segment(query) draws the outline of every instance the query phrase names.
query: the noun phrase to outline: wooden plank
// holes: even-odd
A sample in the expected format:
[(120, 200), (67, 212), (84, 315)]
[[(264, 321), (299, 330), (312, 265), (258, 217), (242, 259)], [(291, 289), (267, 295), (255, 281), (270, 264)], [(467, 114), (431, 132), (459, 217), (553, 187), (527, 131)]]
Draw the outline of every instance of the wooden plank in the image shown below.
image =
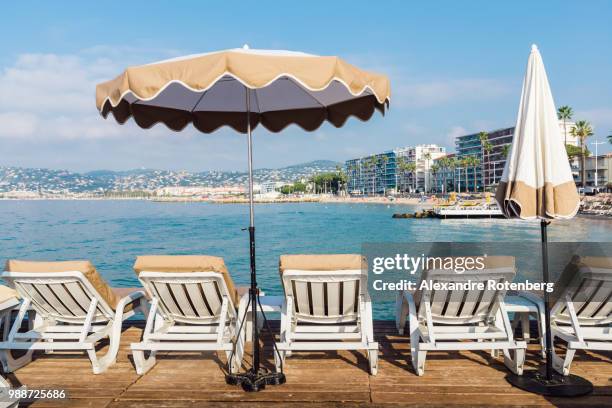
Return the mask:
[[(245, 393), (238, 387), (226, 385), (224, 377), (225, 354), (215, 352), (199, 353), (161, 352), (157, 365), (144, 376), (136, 375), (131, 359), (130, 342), (139, 341), (144, 323), (137, 321), (125, 323), (117, 362), (105, 374), (93, 375), (90, 363), (84, 354), (76, 353), (38, 354), (33, 362), (8, 377), (15, 384), (24, 384), (34, 388), (64, 388), (71, 399), (63, 401), (37, 401), (31, 407), (152, 407), (261, 407), (276, 406), (291, 407), (360, 406), (414, 405), (419, 406), (557, 406), (561, 407), (604, 406), (612, 399), (612, 352), (578, 352), (571, 372), (583, 376), (593, 382), (595, 389), (592, 395), (575, 399), (562, 400), (548, 399), (513, 388), (504, 380), (508, 371), (503, 364), (503, 358), (492, 358), (487, 351), (435, 352), (429, 353), (424, 377), (415, 375), (410, 362), (409, 343), (405, 336), (396, 336), (393, 322), (375, 322), (375, 332), (381, 348), (378, 375), (373, 377), (367, 374), (367, 361), (364, 351), (317, 352), (296, 352), (286, 360), (287, 383), (281, 386), (270, 386), (261, 393)], [(528, 353), (528, 366), (534, 368), (540, 364), (539, 346), (532, 344)], [(272, 368), (272, 355), (269, 336), (265, 336), (263, 365)], [(251, 348), (247, 347), (245, 359), (250, 359)], [(278, 331), (278, 322), (273, 321), (272, 326)]]

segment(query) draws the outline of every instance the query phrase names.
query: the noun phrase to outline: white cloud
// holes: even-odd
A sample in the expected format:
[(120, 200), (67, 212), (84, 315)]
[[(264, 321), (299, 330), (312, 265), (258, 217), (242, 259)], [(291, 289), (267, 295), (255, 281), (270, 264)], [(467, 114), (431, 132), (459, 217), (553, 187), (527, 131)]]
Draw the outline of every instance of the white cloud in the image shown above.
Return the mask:
[(30, 136), (34, 133), (38, 126), (38, 120), (37, 116), (29, 113), (19, 112), (0, 112), (0, 137), (7, 135), (11, 135), (12, 137), (19, 138)]
[[(141, 63), (145, 60), (165, 58), (172, 54), (168, 51), (136, 50), (128, 48), (121, 48), (98, 46), (74, 55), (40, 54), (27, 53), (19, 55), (12, 65), (0, 70), (0, 139), (65, 140), (115, 138), (144, 132), (131, 123), (120, 127), (111, 117), (105, 120), (100, 117), (95, 106), (95, 87), (97, 83), (110, 79), (119, 74), (123, 68), (113, 61)], [(157, 136), (172, 133), (162, 126), (156, 126), (153, 130), (148, 132), (149, 136)], [(157, 56), (147, 58), (148, 52)]]
[(415, 108), (426, 108), (448, 104), (454, 102), (463, 102), (493, 100), (507, 95), (512, 91), (504, 82), (496, 79), (478, 78), (465, 78), (463, 79), (442, 79), (438, 80), (405, 82), (396, 86), (395, 85), (394, 100), (395, 105), (400, 107)]

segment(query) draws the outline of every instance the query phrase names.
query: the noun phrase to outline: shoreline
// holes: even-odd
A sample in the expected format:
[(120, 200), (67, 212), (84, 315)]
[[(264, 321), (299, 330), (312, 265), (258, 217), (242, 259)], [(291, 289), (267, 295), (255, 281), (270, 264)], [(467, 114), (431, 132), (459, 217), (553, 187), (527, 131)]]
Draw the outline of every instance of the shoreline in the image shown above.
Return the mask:
[[(293, 197), (281, 199), (276, 198), (272, 199), (258, 198), (255, 200), (255, 204), (296, 204), (305, 203), (328, 204), (369, 204), (393, 206), (398, 206), (407, 205), (416, 206), (421, 210), (426, 210), (433, 209), (440, 200), (428, 198), (424, 201), (416, 197), (399, 197), (392, 200), (386, 197), (332, 197), (328, 196), (314, 197)], [(235, 197), (223, 199), (202, 198), (188, 197), (158, 197), (154, 198), (150, 197), (43, 197), (11, 198), (1, 197), (0, 202), (5, 201), (149, 201), (159, 203), (196, 203), (219, 204), (240, 204), (244, 205), (248, 204), (247, 198), (239, 198)], [(588, 210), (579, 212), (575, 217), (608, 221), (612, 221), (612, 215), (594, 213)]]
[[(429, 205), (433, 206), (437, 200), (428, 199), (424, 202), (419, 198), (396, 198), (392, 200), (385, 197), (360, 197), (356, 198), (352, 197), (312, 197), (266, 198), (255, 198), (255, 203), (260, 204), (306, 203), (333, 203), (344, 204), (348, 203), (410, 205)], [(142, 201), (165, 202), (169, 203), (174, 202), (197, 202), (219, 204), (248, 204), (248, 199), (235, 197), (229, 198), (209, 198), (187, 197), (27, 197), (19, 198), (0, 198), (0, 201)]]

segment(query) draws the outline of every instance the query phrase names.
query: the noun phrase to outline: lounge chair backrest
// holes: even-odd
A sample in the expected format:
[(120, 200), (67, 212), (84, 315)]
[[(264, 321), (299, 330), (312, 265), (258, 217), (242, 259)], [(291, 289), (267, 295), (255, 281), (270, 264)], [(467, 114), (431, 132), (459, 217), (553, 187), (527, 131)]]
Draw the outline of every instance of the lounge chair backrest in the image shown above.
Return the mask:
[(296, 316), (306, 319), (322, 319), (335, 320), (340, 319), (346, 321), (355, 320), (359, 313), (359, 298), (367, 286), (365, 282), (366, 276), (359, 270), (319, 271), (286, 270), (283, 275), (283, 283), (286, 293), (293, 297)]
[(233, 314), (239, 299), (236, 292), (235, 287), (222, 258), (218, 257), (202, 255), (146, 255), (138, 256), (134, 265), (134, 269), (149, 296), (153, 299), (157, 299), (160, 309), (167, 319), (178, 322), (198, 324), (209, 322), (213, 323), (217, 321), (222, 311), (223, 300), (227, 299), (228, 313)]
[(107, 302), (81, 271), (67, 271), (65, 272), (3, 272), (2, 277), (12, 287), (16, 290), (21, 298), (30, 300), (32, 309), (41, 315), (61, 322), (74, 323), (84, 323), (94, 299), (96, 309), (91, 322), (106, 322), (114, 318), (114, 312)]
[(196, 324), (209, 322), (214, 323), (221, 317), (223, 303), (226, 299), (226, 308), (231, 314), (235, 309), (235, 305), (221, 273), (207, 271), (174, 273), (150, 271), (142, 271), (139, 275), (140, 280), (149, 296), (153, 299), (157, 299), (159, 307), (165, 317), (171, 321)]
[[(458, 273), (453, 270), (437, 269), (432, 269), (424, 271), (419, 287), (423, 281), (428, 281), (429, 287), (415, 292), (415, 300), (419, 310), (419, 318), (425, 319), (426, 311), (424, 305), (425, 301), (430, 304), (431, 315), (433, 323), (460, 324), (478, 323), (490, 321), (496, 315), (499, 305), (499, 300), (505, 296), (505, 290), (489, 289), (488, 281), (499, 283), (513, 280), (515, 275), (514, 258), (493, 256), (485, 258), (485, 268), (481, 270), (474, 270)], [(432, 286), (438, 283), (460, 283), (463, 282), (484, 282), (484, 289), (474, 288), (467, 290), (440, 290), (432, 289)]]
[(571, 312), (568, 308), (566, 300), (571, 300), (574, 312), (580, 325), (597, 325), (608, 324), (612, 322), (612, 258), (601, 257), (585, 257), (573, 260), (564, 270), (556, 285), (551, 299), (552, 309), (552, 315), (557, 323), (571, 324)]
[(362, 259), (360, 255), (282, 255), (280, 263), (280, 270), (284, 289), (286, 294), (292, 297), (296, 317), (304, 321), (323, 322), (343, 322), (356, 320), (359, 314), (360, 296), (367, 295), (367, 275), (362, 269)]

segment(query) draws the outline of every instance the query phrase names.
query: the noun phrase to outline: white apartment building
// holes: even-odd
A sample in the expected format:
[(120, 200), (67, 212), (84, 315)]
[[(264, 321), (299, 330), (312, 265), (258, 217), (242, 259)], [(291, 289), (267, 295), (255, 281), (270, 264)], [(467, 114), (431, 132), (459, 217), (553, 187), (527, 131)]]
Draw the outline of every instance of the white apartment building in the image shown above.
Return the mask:
[(410, 147), (394, 149), (394, 151), (397, 157), (401, 157), (408, 161), (408, 163), (416, 163), (416, 170), (415, 172), (416, 180), (412, 179), (413, 175), (407, 174), (410, 179), (408, 184), (412, 186), (416, 186), (416, 191), (420, 191), (429, 192), (434, 187), (430, 169), (435, 160), (446, 155), (446, 148), (434, 144), (423, 144)]

